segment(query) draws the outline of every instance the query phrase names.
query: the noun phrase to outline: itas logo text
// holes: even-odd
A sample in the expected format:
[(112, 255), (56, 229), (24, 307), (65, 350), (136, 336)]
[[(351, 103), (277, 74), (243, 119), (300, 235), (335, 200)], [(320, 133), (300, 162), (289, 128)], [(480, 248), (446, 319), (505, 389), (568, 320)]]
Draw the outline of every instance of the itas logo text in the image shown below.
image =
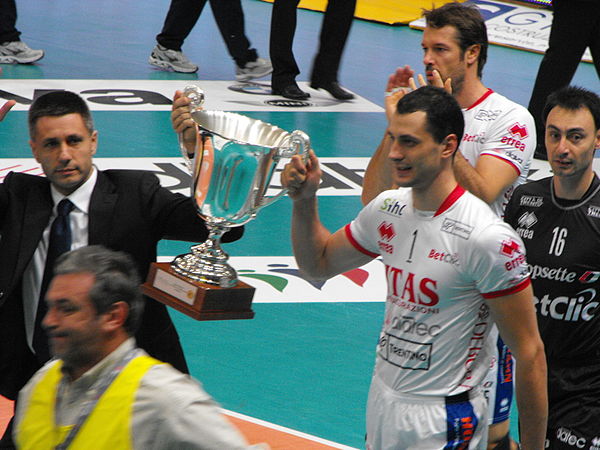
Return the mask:
[(379, 239), (378, 244), (381, 250), (387, 253), (393, 253), (394, 246), (388, 243), (392, 241), (396, 234), (394, 230), (393, 224), (385, 222), (383, 222), (377, 227), (380, 237), (380, 241)]
[[(386, 274), (388, 282), (389, 295), (393, 302), (406, 309), (422, 312), (430, 312), (426, 309), (436, 306), (439, 301), (439, 297), (436, 291), (437, 287), (437, 281), (427, 277), (419, 277), (413, 273), (391, 266), (386, 265)], [(409, 305), (423, 306), (427, 308), (414, 308)]]

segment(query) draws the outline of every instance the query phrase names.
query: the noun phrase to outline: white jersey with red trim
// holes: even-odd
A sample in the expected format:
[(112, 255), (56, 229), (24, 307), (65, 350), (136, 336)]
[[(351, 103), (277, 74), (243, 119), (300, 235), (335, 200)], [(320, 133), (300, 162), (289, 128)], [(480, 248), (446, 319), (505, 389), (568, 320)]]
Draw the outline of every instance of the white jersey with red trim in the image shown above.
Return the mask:
[(359, 250), (371, 256), (381, 256), (385, 265), (388, 288), (385, 318), (377, 350), (375, 374), (390, 388), (400, 392), (439, 396), (455, 395), (480, 385), (489, 368), (494, 343), (487, 338), (492, 327), (489, 309), (484, 300), (514, 293), (528, 285), (529, 279), (522, 241), (510, 226), (501, 221), (483, 201), (458, 186), (436, 213), (413, 209), (411, 189), (403, 188), (384, 192), (366, 206), (352, 223), (346, 226), (346, 233), (351, 243)]
[(526, 108), (489, 89), (477, 102), (467, 109), (463, 110), (465, 125), (464, 135), (459, 147), (462, 154), (472, 166), (476, 166), (477, 161), (481, 155), (490, 155), (504, 160), (516, 170), (518, 177), (490, 206), (499, 217), (503, 217), (503, 213), (506, 205), (516, 187), (526, 182), (531, 162), (536, 145), (536, 139), (535, 124), (532, 116)]

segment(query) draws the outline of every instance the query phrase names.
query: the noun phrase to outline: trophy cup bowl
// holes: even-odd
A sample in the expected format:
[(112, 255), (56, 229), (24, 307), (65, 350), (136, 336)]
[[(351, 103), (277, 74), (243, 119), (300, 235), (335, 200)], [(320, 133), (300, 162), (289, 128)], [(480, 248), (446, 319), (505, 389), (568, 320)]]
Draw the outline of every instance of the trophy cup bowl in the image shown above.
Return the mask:
[[(149, 285), (173, 297), (176, 291), (181, 291), (178, 300), (158, 298), (155, 292), (149, 295), (199, 320), (227, 318), (245, 318), (254, 316), (250, 308), (254, 289), (238, 279), (235, 269), (228, 264), (228, 256), (220, 246), (221, 236), (231, 228), (244, 225), (255, 217), (261, 208), (271, 204), (287, 192), (283, 188), (272, 197), (266, 197), (270, 182), (281, 159), (299, 155), (306, 159), (311, 142), (304, 132), (297, 130), (291, 133), (265, 122), (232, 112), (202, 110), (199, 106), (200, 98), (190, 113), (197, 126), (196, 145), (193, 160), (188, 156), (188, 152), (180, 139), (181, 152), (192, 175), (191, 192), (199, 214), (203, 218), (210, 235), (204, 243), (193, 246), (190, 253), (177, 256), (168, 268), (164, 262), (152, 264), (148, 282), (141, 288), (149, 290)], [(189, 92), (186, 88), (186, 95), (202, 96), (197, 92)], [(156, 282), (157, 278), (165, 279), (168, 275), (171, 279), (167, 282), (163, 281)]]

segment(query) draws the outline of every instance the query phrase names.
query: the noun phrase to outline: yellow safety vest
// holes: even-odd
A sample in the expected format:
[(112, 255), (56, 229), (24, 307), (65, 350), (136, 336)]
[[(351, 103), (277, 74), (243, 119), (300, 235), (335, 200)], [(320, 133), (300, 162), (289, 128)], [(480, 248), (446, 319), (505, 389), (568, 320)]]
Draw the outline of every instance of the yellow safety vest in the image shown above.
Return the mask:
[[(148, 356), (138, 356), (131, 360), (105, 391), (71, 443), (69, 450), (87, 450), (91, 449), (104, 450), (126, 450), (133, 449), (131, 426), (135, 396), (141, 380), (150, 368), (161, 363), (157, 360)], [(25, 411), (17, 429), (17, 448), (25, 450), (52, 450), (65, 439), (73, 425), (59, 427), (55, 422), (55, 408), (58, 386), (63, 375), (61, 371), (62, 361), (57, 361), (33, 388)]]

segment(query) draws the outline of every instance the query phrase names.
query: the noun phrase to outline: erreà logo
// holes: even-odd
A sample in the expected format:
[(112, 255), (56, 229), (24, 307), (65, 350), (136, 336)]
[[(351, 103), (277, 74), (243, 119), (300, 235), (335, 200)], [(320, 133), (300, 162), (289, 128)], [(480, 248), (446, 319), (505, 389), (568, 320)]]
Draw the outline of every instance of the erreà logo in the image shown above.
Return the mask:
[(511, 239), (507, 241), (503, 241), (501, 244), (500, 253), (506, 256), (511, 257), (513, 256), (515, 252), (520, 253), (520, 247), (518, 243)]
[(378, 227), (378, 231), (382, 239), (388, 241), (388, 242), (392, 240), (396, 235), (392, 224), (386, 222), (382, 222)]
[(532, 212), (526, 212), (520, 216), (518, 220), (518, 225), (527, 228), (529, 228), (536, 224), (538, 220), (537, 219), (536, 215)]
[(508, 131), (514, 136), (519, 136), (520, 139), (525, 139), (528, 135), (527, 129), (525, 125), (522, 125), (518, 122), (509, 127)]

